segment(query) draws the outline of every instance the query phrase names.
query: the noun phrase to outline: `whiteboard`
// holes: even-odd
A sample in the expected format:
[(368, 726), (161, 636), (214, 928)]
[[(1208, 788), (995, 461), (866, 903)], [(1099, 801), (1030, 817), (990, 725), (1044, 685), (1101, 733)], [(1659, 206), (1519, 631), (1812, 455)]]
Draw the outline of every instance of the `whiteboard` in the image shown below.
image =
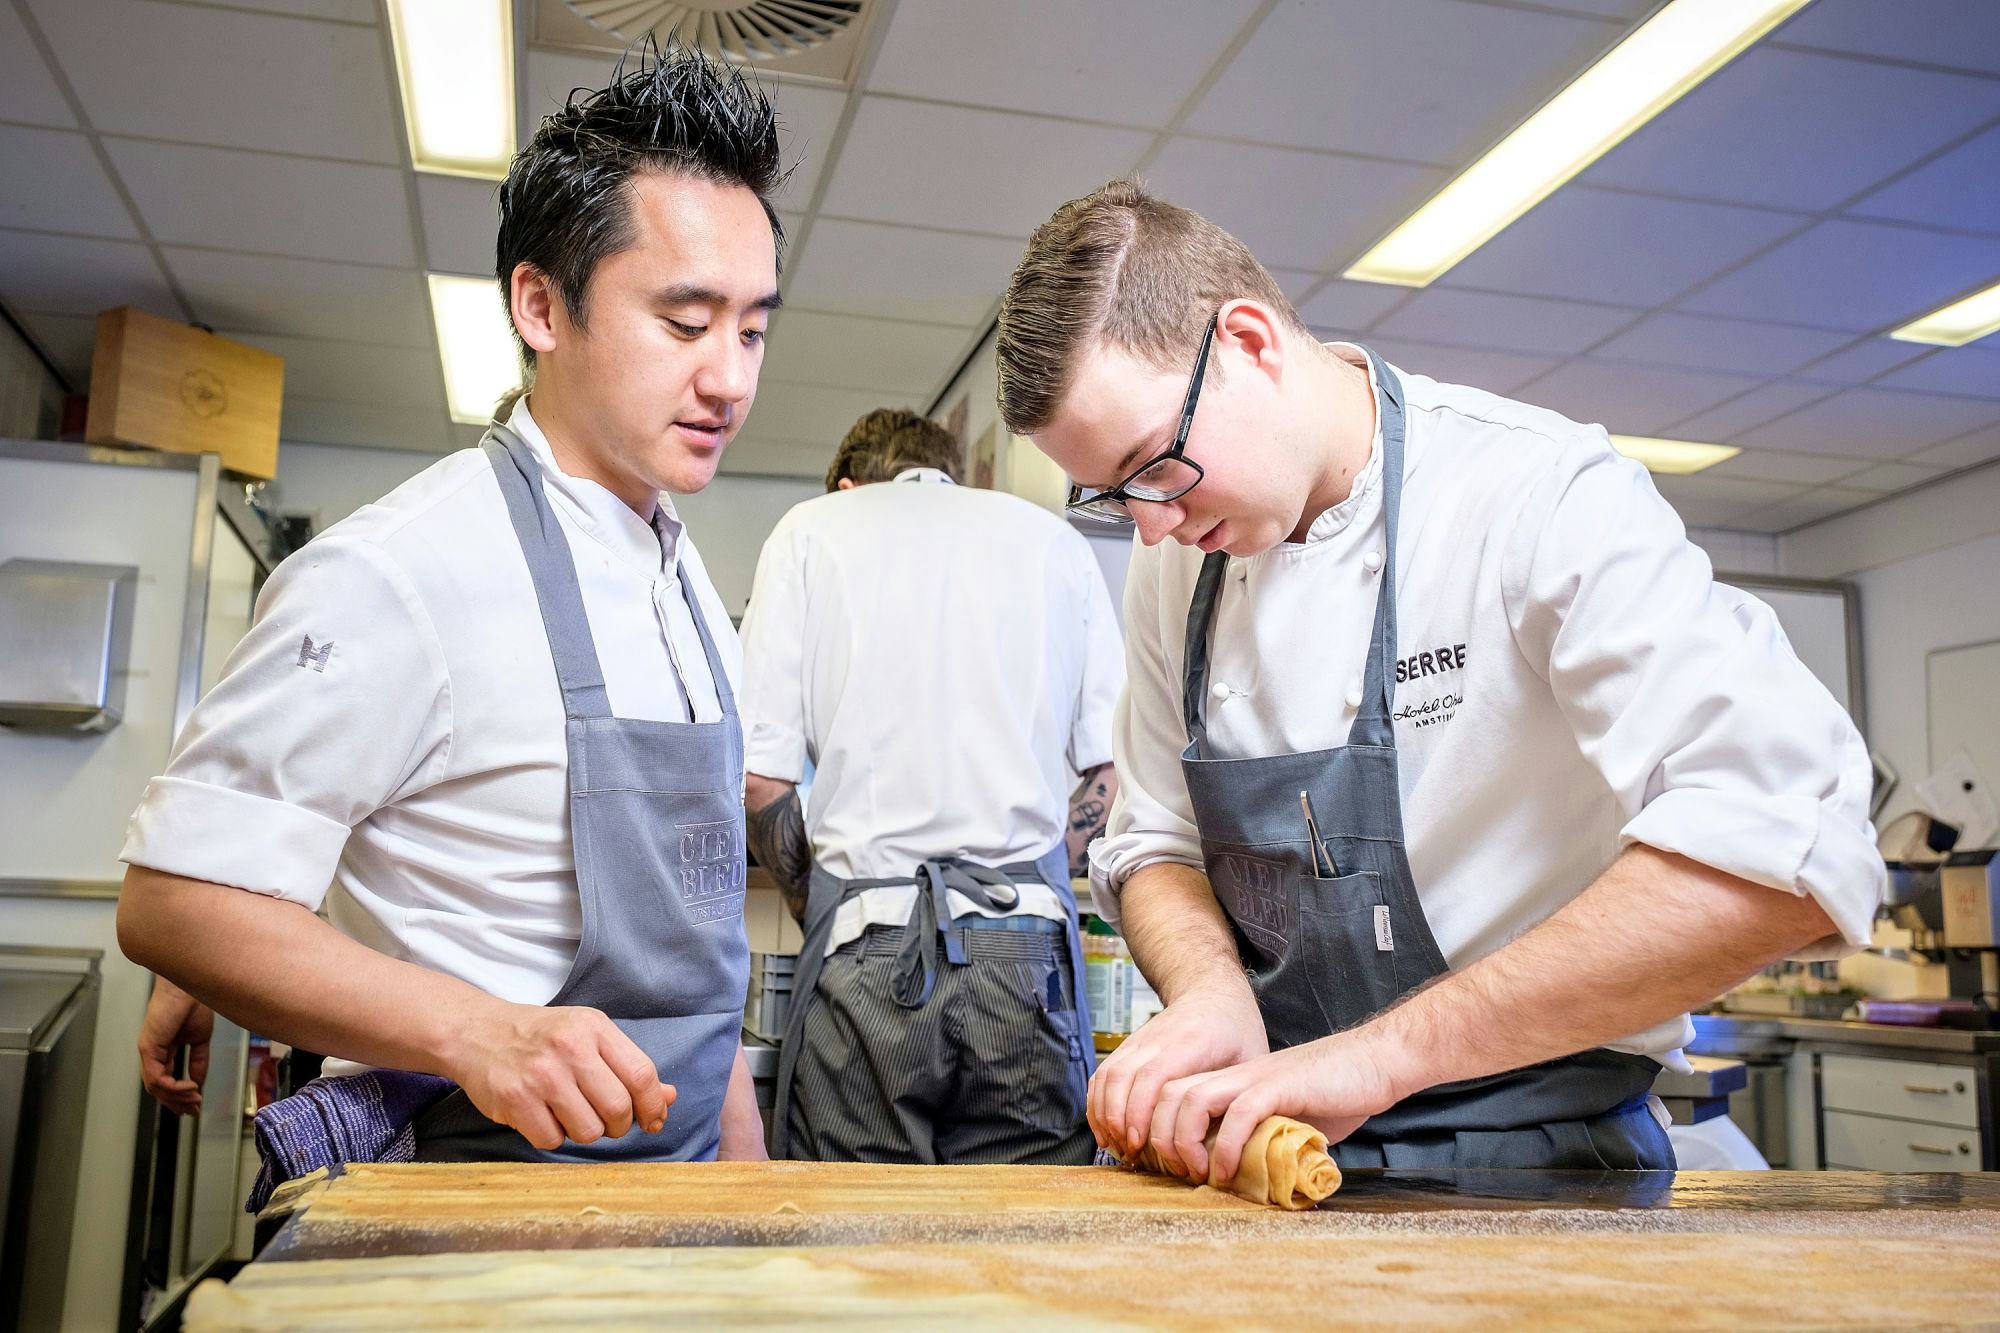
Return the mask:
[(1927, 698), (1930, 771), (1935, 771), (1961, 749), (1968, 753), (1986, 783), (2000, 782), (2000, 709), (1995, 708), (2000, 696), (2000, 640), (1931, 651), (1927, 656)]
[(1719, 580), (1747, 592), (1771, 607), (1798, 657), (1847, 712), (1866, 736), (1865, 711), (1860, 675), (1855, 590), (1851, 584), (1774, 578), (1761, 576), (1727, 576)]

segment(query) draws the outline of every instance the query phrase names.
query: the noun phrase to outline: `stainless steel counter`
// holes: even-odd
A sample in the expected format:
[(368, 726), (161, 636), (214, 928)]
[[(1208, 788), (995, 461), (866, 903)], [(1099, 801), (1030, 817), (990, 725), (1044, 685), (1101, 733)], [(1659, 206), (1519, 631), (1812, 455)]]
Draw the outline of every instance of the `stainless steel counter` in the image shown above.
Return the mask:
[(1698, 1014), (1693, 1019), (1697, 1035), (1689, 1050), (1697, 1053), (1722, 1055), (1750, 1053), (1757, 1047), (1768, 1047), (1779, 1041), (1810, 1041), (1819, 1043), (1874, 1046), (1914, 1051), (1972, 1054), (2000, 1053), (2000, 1032), (1902, 1026), (1848, 1021), (1774, 1017), (1762, 1015)]

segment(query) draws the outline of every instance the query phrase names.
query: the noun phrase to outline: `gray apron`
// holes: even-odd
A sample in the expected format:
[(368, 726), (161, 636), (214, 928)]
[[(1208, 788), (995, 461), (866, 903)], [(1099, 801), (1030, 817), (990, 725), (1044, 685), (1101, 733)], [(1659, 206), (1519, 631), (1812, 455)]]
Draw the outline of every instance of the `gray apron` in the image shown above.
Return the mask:
[(781, 1159), (790, 1153), (789, 1116), (794, 1078), (808, 1012), (812, 1006), (840, 903), (871, 888), (915, 884), (918, 898), (903, 932), (893, 972), (893, 999), (905, 1009), (918, 1009), (928, 1002), (935, 985), (940, 941), (946, 966), (968, 965), (962, 934), (955, 929), (946, 891), (955, 891), (976, 903), (1003, 912), (1019, 900), (1014, 884), (1038, 879), (1056, 893), (1066, 910), (1064, 937), (1069, 956), (1074, 1000), (1070, 1009), (1047, 1006), (1043, 1012), (1069, 1047), (1069, 1086), (1079, 1118), (1086, 1101), (1088, 1079), (1095, 1066), (1076, 901), (1068, 874), (1067, 848), (1060, 842), (1036, 862), (1011, 863), (996, 870), (957, 857), (926, 860), (907, 878), (841, 880), (815, 865), (810, 875), (801, 948), (779, 1061), (769, 1139), (770, 1155)]
[(565, 983), (549, 1004), (598, 1008), (645, 1052), (678, 1095), (659, 1134), (635, 1128), (622, 1137), (545, 1151), (479, 1113), (461, 1090), (448, 1095), (416, 1121), (418, 1160), (711, 1160), (718, 1151), (721, 1109), (738, 1047), (749, 960), (744, 920), (746, 849), (742, 796), (744, 764), (742, 735), (731, 688), (700, 606), (684, 574), (679, 583), (700, 637), (721, 706), (721, 720), (704, 724), (614, 717), (566, 539), (546, 499), (540, 468), (523, 440), (496, 422), (484, 441), (531, 575), (564, 701), (571, 832), (582, 922), (577, 954)]
[[(1211, 884), (1229, 920), (1273, 1049), (1302, 1044), (1360, 1024), (1449, 969), (1425, 917), (1405, 852), (1392, 708), (1396, 634), (1395, 564), (1405, 445), (1403, 388), (1394, 374), (1370, 351), (1377, 385), (1383, 457), (1384, 559), (1360, 709), (1345, 745), (1320, 751), (1231, 760), (1208, 756), (1205, 725), (1210, 630), (1225, 583), (1226, 552), (1212, 553), (1203, 562), (1187, 621), (1184, 709), (1189, 738), (1181, 760)], [(1660, 1066), (1643, 1057), (1598, 1048), (1529, 1068), (1430, 1088), (1370, 1119), (1335, 1150), (1342, 1166), (1672, 1167), (1671, 1147), (1644, 1100)], [(1317, 869), (1298, 798), (1309, 792), (1333, 878)]]

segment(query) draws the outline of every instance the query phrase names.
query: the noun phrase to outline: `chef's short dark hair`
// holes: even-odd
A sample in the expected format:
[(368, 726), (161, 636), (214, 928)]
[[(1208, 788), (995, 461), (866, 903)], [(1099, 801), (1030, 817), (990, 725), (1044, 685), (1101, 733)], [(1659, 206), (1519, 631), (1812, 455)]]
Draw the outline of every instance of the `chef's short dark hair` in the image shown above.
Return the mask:
[(962, 467), (962, 449), (958, 440), (944, 427), (908, 409), (882, 408), (869, 412), (856, 421), (843, 438), (826, 476), (826, 490), (837, 490), (842, 479), (852, 480), (857, 485), (892, 480), (899, 472), (911, 468), (934, 468), (957, 480)]
[[(501, 188), (495, 270), (505, 300), (511, 301), (511, 275), (525, 262), (549, 277), (573, 323), (586, 327), (586, 291), (598, 263), (634, 243), (628, 182), (641, 172), (657, 172), (750, 189), (762, 205), (781, 257), (784, 231), (770, 198), (782, 181), (776, 113), (763, 89), (740, 71), (671, 40), (663, 48), (650, 38), (620, 58), (607, 87), (572, 90), (563, 109), (543, 119), (530, 142), (516, 154)], [(533, 368), (534, 352), (518, 339), (525, 366)]]

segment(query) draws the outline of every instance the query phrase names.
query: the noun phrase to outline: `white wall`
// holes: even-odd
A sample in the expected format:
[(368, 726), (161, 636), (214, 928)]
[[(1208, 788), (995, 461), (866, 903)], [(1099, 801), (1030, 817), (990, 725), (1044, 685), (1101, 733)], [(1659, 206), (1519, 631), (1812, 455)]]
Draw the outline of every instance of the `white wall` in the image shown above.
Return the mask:
[(1688, 539), (1707, 553), (1715, 570), (1720, 574), (1776, 574), (1779, 570), (1778, 538), (1769, 534), (1710, 528), (1690, 528), (1687, 532)]
[[(676, 497), (676, 507), (687, 525), (720, 596), (733, 615), (740, 615), (749, 596), (757, 555), (779, 517), (793, 505), (824, 492), (821, 480), (724, 475), (698, 495)], [(323, 530), (439, 460), (440, 455), (379, 449), (287, 443), (281, 447), (278, 475), (269, 489), (266, 503), (280, 512), (314, 513), (316, 530)]]
[(60, 385), (24, 340), (8, 325), (0, 322), (0, 438), (53, 439), (58, 428), (63, 393)]
[[(1883, 811), (1883, 823), (1916, 805), (1914, 785), (1931, 771), (1926, 658), (1934, 650), (2000, 639), (2000, 465), (1967, 473), (1788, 535), (1781, 546), (1785, 573), (1811, 577), (1847, 577), (1860, 588), (1864, 688), (1869, 710), (1871, 746), (1899, 773), (1900, 782)], [(1988, 692), (2000, 700), (2000, 675), (1995, 675)], [(2000, 781), (2000, 774), (1985, 774), (1989, 782)]]
[[(1883, 812), (1884, 820), (1913, 807), (1913, 784), (1929, 772), (1926, 657), (1933, 650), (2000, 638), (2000, 464), (1977, 469), (1799, 530), (1780, 539), (1781, 571), (1789, 576), (1852, 579), (1859, 588), (1864, 681), (1871, 744), (1899, 773), (1902, 781)], [(2000, 700), (2000, 677), (1990, 683), (1995, 700)]]

